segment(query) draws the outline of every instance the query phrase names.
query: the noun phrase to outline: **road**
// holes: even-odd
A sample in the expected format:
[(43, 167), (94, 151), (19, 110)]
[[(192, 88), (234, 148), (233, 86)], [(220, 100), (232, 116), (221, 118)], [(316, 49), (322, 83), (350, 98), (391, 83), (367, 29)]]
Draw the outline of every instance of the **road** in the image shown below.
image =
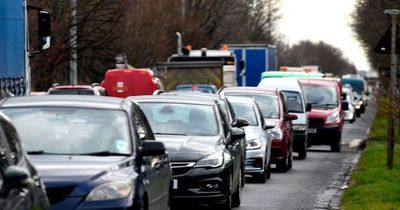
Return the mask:
[[(360, 154), (358, 147), (349, 147), (349, 145), (360, 142), (359, 140), (366, 139), (366, 137), (374, 117), (375, 110), (371, 104), (367, 108), (366, 112), (352, 124), (346, 122), (343, 133), (342, 140), (342, 152), (338, 153), (332, 153), (329, 146), (313, 146), (311, 147), (305, 160), (294, 160), (293, 169), (286, 173), (273, 172), (270, 180), (268, 180), (265, 184), (251, 183), (251, 180), (246, 180), (246, 184), (242, 191), (242, 202), (240, 207), (234, 209), (241, 210), (272, 210), (327, 209), (338, 209), (343, 190), (341, 188), (346, 187), (350, 172), (357, 162)], [(209, 207), (199, 207), (199, 209), (209, 209)]]

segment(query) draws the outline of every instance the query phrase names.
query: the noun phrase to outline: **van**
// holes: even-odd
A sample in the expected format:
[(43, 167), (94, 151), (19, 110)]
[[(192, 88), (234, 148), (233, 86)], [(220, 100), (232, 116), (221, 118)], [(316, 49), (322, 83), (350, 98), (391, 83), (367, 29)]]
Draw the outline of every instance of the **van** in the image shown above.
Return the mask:
[(308, 134), (309, 146), (314, 145), (330, 145), (331, 151), (336, 152), (340, 152), (341, 148), (341, 139), (344, 120), (344, 111), (348, 110), (348, 102), (342, 102), (342, 93), (340, 80), (336, 79), (320, 78), (321, 79), (313, 78), (300, 78), (299, 81), (303, 90), (307, 103), (312, 105), (311, 111), (307, 113), (309, 122), (308, 127)]
[(264, 78), (257, 86), (261, 88), (278, 89), (283, 93), (287, 109), (289, 114), (293, 114), (297, 115), (297, 119), (292, 121), (292, 126), (294, 133), (293, 150), (298, 153), (298, 159), (305, 159), (307, 154), (308, 136), (308, 123), (307, 111), (310, 110), (310, 105), (307, 106), (305, 98), (303, 92), (299, 83), (297, 79), (293, 78)]

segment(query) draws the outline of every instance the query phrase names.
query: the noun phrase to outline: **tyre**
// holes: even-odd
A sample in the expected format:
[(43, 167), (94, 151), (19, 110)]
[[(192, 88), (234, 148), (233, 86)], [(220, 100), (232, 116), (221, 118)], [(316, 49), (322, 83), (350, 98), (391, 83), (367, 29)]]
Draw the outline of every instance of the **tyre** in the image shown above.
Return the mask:
[(308, 143), (306, 142), (305, 142), (303, 148), (301, 148), (298, 155), (298, 159), (305, 159), (307, 155), (307, 147)]
[(350, 121), (350, 123), (354, 123), (356, 119), (356, 116), (354, 114), (353, 117)]
[(231, 206), (234, 207), (239, 207), (241, 203), (241, 187), (242, 189), (241, 185), (242, 179), (240, 175), (239, 179), (239, 183), (238, 183), (235, 191), (232, 195), (232, 196), (231, 200), (232, 198)]
[(229, 183), (230, 181), (229, 185), (229, 189), (227, 189), (227, 192), (225, 196), (225, 199), (222, 205), (222, 209), (225, 210), (231, 210), (232, 208), (232, 195), (231, 190), (233, 186), (232, 187), (233, 183), (233, 176), (231, 172)]
[(337, 134), (337, 137), (336, 137), (334, 142), (332, 142), (331, 147), (331, 151), (334, 152), (340, 152), (341, 150), (341, 133)]
[(242, 166), (243, 164), (241, 171), (241, 184), (240, 184), (242, 188), (245, 186), (245, 167), (243, 163)]
[(292, 169), (293, 155), (292, 151), (290, 151), (290, 156), (289, 154), (287, 167), (288, 170)]
[(290, 157), (289, 157), (285, 158), (286, 159), (279, 161), (276, 165), (276, 169), (277, 167), (278, 171), (283, 172), (287, 172), (289, 168), (288, 165), (289, 167), (289, 161)]

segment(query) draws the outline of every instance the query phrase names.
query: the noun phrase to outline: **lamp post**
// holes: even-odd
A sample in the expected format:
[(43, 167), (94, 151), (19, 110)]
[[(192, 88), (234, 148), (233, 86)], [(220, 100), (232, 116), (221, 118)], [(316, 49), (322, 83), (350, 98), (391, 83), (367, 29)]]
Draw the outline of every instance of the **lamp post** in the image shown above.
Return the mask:
[(70, 76), (70, 85), (77, 85), (77, 33), (76, 12), (77, 14), (76, 5), (76, 0), (72, 0), (70, 1), (71, 9), (71, 25), (69, 33), (70, 33), (70, 38), (69, 42), (70, 46)]
[(394, 9), (386, 10), (385, 9), (384, 13), (391, 16), (392, 25), (391, 34), (391, 58), (390, 81), (390, 86), (389, 90), (390, 94), (389, 110), (388, 127), (388, 132), (387, 155), (387, 165), (388, 169), (392, 170), (393, 166), (394, 150), (395, 130), (395, 126), (396, 106), (395, 107), (396, 99), (396, 81), (397, 77), (396, 73), (397, 69), (396, 44), (397, 17), (400, 15), (400, 10)]

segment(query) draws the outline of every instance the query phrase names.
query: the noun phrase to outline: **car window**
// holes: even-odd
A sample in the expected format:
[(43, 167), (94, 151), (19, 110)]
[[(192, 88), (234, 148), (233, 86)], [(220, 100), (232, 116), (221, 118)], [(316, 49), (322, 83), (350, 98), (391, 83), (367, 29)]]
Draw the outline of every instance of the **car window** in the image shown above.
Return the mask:
[(140, 109), (137, 105), (134, 105), (132, 108), (132, 116), (133, 122), (134, 124), (140, 140), (154, 140), (153, 133), (152, 135), (151, 130), (147, 123), (147, 120), (146, 120), (144, 115)]
[(258, 126), (258, 124), (255, 110), (253, 104), (249, 103), (242, 103), (234, 101), (232, 102), (231, 100), (231, 103), (235, 112), (238, 117), (244, 119), (248, 121), (250, 126)]
[(4, 133), (6, 141), (8, 145), (10, 150), (10, 154), (14, 164), (16, 164), (21, 160), (22, 156), (22, 152), (17, 134), (15, 130), (10, 124), (4, 121), (1, 122), (2, 126), (2, 133)]
[(227, 136), (229, 133), (230, 126), (229, 126), (230, 124), (228, 123), (228, 119), (226, 115), (222, 110), (223, 110), (220, 106), (219, 104), (218, 106), (218, 110), (220, 114), (221, 118), (222, 127), (224, 132), (225, 137), (227, 137)]
[(93, 90), (79, 89), (69, 89), (67, 90), (53, 90), (49, 92), (49, 95), (95, 95)]
[(302, 98), (301, 100), (301, 96), (299, 92), (291, 91), (282, 91), (284, 96), (288, 111), (291, 112), (299, 113), (303, 113), (304, 112)]
[(143, 102), (140, 104), (155, 134), (169, 134), (184, 135), (207, 136), (214, 136), (219, 134), (218, 122), (216, 116), (213, 106), (209, 105), (187, 104), (173, 103), (165, 102), (167, 103)]
[(74, 155), (103, 152), (108, 152), (124, 154), (131, 154), (131, 141), (128, 123), (128, 117), (125, 111), (117, 110), (111, 110), (90, 108), (72, 107), (25, 107), (21, 108), (7, 108), (2, 110), (6, 115), (10, 117), (20, 136), (21, 141), (28, 153), (31, 151), (41, 151), (48, 153)]
[(264, 118), (278, 119), (279, 117), (279, 107), (278, 100), (277, 96), (266, 95), (260, 94), (240, 93), (227, 92), (223, 94), (226, 96), (236, 96), (250, 98), (254, 99), (258, 104), (263, 114)]
[(337, 91), (336, 87), (332, 86), (312, 85), (304, 85), (303, 88), (306, 97), (307, 103), (311, 103), (314, 107), (319, 107), (334, 106), (334, 107), (338, 106), (338, 100)]
[(4, 133), (2, 128), (0, 128), (0, 171), (2, 172), (10, 165), (12, 165), (12, 160), (10, 155), (9, 148), (6, 138), (5, 134)]

